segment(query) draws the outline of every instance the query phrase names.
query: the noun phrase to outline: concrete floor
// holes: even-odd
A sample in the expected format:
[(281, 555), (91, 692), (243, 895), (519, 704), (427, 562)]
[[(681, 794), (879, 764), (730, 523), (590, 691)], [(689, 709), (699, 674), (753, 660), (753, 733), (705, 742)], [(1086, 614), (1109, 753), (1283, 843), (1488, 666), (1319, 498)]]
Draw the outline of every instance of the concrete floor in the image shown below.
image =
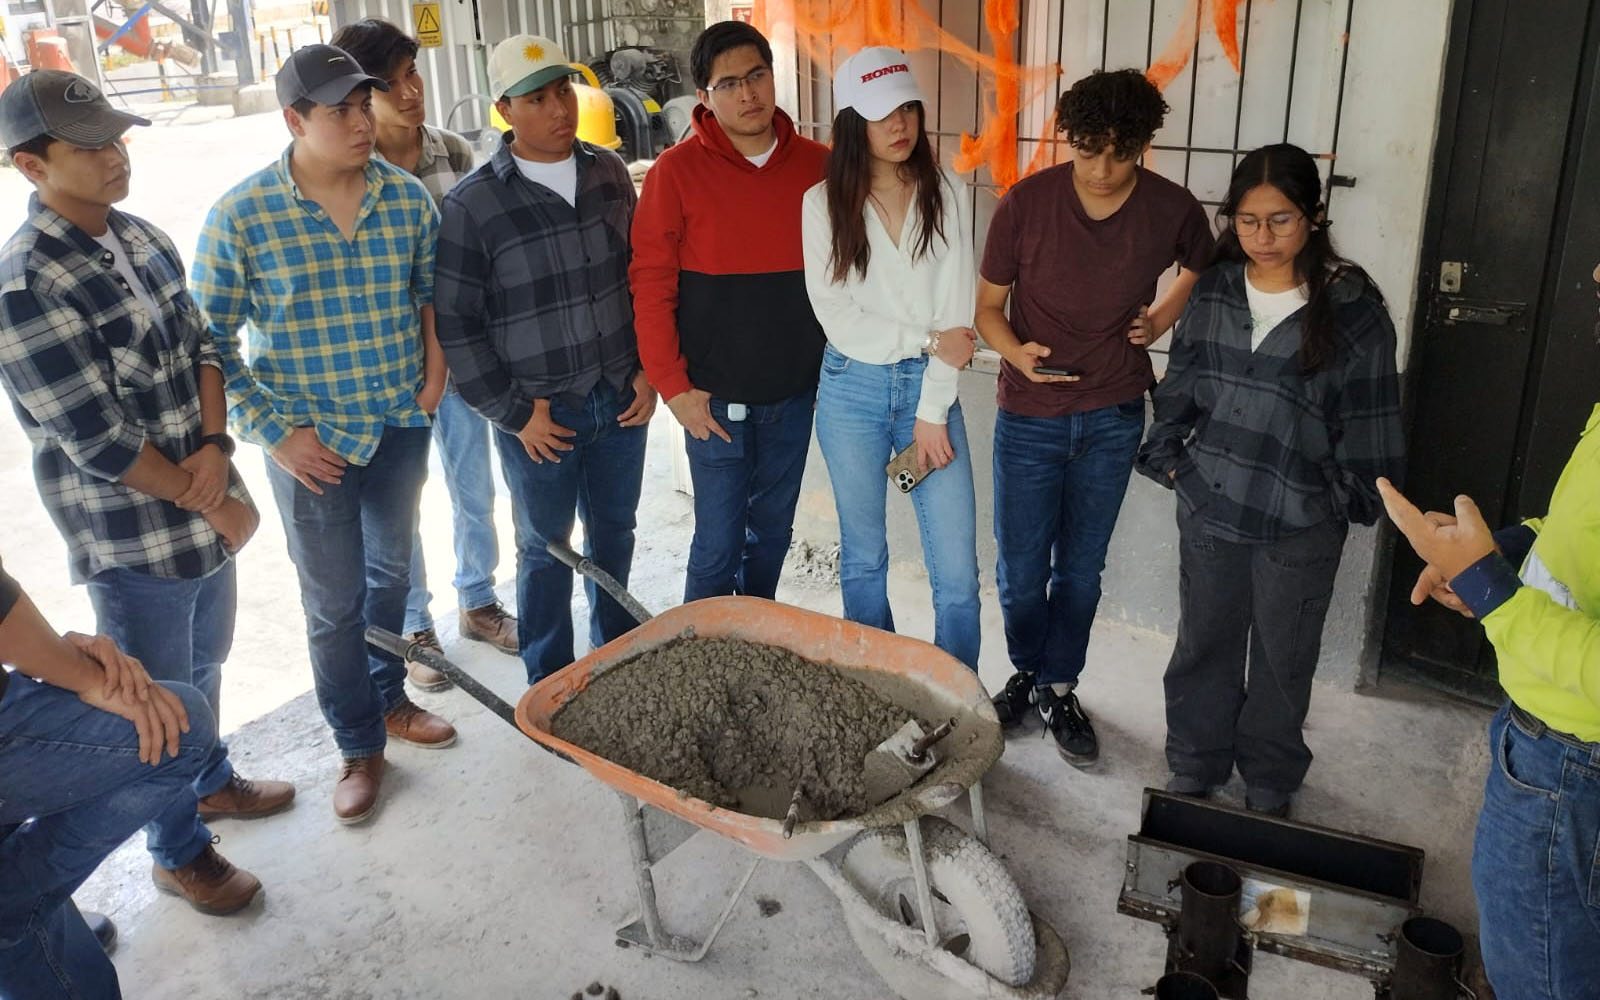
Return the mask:
[[(329, 807), (337, 757), (313, 699), (296, 588), (258, 451), (246, 447), (239, 465), (264, 511), (262, 529), (241, 557), (241, 598), (236, 646), (225, 673), (223, 724), (242, 774), (295, 780), (301, 795), (292, 811), (262, 821), (218, 823), (222, 852), (263, 879), (264, 898), (239, 916), (210, 918), (153, 891), (138, 837), (113, 855), (79, 893), (80, 904), (112, 913), (123, 932), (116, 958), (126, 995), (143, 998), (565, 998), (592, 982), (615, 986), (623, 998), (878, 998), (888, 994), (850, 942), (829, 893), (801, 867), (763, 864), (707, 960), (686, 966), (615, 947), (611, 931), (628, 913), (632, 889), (616, 798), (583, 772), (550, 756), (457, 691), (417, 699), (455, 720), (462, 738), (445, 752), (392, 747), (382, 806), (374, 822), (352, 829), (337, 825)], [(1159, 976), (1165, 944), (1156, 926), (1116, 914), (1127, 835), (1137, 828), (1141, 788), (1164, 782), (1161, 677), (1171, 639), (1103, 620), (1097, 628), (1081, 693), (1102, 738), (1102, 763), (1089, 774), (1067, 768), (1035, 728), (1013, 740), (986, 782), (992, 838), (1031, 906), (1063, 933), (1075, 962), (1065, 997), (1131, 997)], [(1318, 684), (1307, 730), (1317, 761), (1296, 807), (1301, 819), (1423, 847), (1428, 852), (1422, 899), (1428, 911), (1471, 930), (1476, 920), (1467, 876), (1472, 828), (1487, 760), (1481, 733), (1486, 712), (1398, 685), (1367, 696)], [(131, 209), (161, 222), (188, 256), (205, 210), (220, 191), (279, 152), (286, 134), (274, 115), (233, 121), (190, 110), (170, 113), (176, 122), (136, 133)], [(15, 501), (0, 553), (57, 627), (89, 630), (93, 623), (82, 590), (66, 585), (64, 549), (35, 497), (23, 437), (9, 419), (0, 421), (0, 478)], [(668, 489), (670, 418), (662, 410), (652, 431), (632, 588), (650, 608), (677, 603), (691, 522), (688, 500)], [(668, 928), (695, 935), (708, 925), (747, 856), (731, 844), (702, 834), (657, 870)], [(523, 690), (520, 662), (455, 636), (447, 497), (436, 466), (424, 498), (425, 539), (445, 647), (458, 662), (510, 699)], [(1352, 977), (1260, 954), (1251, 984), (1254, 996), (1317, 1000), (1371, 997), (1370, 986)], [(892, 587), (903, 632), (931, 637), (926, 585), (913, 568), (897, 568)], [(824, 573), (795, 568), (779, 596), (789, 602), (837, 614), (839, 597)], [(998, 605), (985, 593), (983, 680), (996, 690), (1007, 676)], [(21, 218), (25, 184), (10, 170), (0, 172), (0, 207), (6, 232)], [(511, 599), (509, 551), (502, 564), (500, 594)], [(501, 538), (511, 538), (503, 502)]]

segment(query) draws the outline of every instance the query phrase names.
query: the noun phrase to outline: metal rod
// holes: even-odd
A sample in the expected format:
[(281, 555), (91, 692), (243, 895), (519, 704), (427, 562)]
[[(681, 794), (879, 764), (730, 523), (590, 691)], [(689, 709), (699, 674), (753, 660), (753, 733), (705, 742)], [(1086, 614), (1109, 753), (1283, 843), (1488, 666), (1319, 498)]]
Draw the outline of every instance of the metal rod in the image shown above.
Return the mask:
[(545, 545), (548, 553), (580, 574), (592, 581), (609, 595), (638, 622), (642, 624), (654, 616), (639, 602), (612, 576), (588, 558), (581, 556), (564, 543), (553, 541)]
[[(1239, 147), (1242, 123), (1242, 112), (1245, 90), (1250, 28), (1253, 0), (1246, 0), (1243, 40), (1240, 46), (1240, 60), (1232, 145), (1237, 149)], [(1231, 158), (1230, 175), (1233, 167), (1237, 167), (1238, 155), (1236, 151)]]
[(518, 728), (513, 707), (446, 658), (420, 644), (411, 642), (387, 630), (372, 626), (365, 631), (366, 642), (405, 661), (417, 662), (443, 673), (461, 690), (513, 727)]
[(920, 823), (919, 819), (911, 819), (904, 824), (908, 855), (912, 869), (916, 892), (919, 913), (927, 942), (934, 947), (939, 946), (939, 934), (932, 900), (931, 885), (927, 869)]
[(624, 793), (618, 793), (623, 805), (625, 824), (627, 829), (629, 845), (633, 860), (641, 913), (652, 948), (661, 948), (666, 940), (658, 910), (644, 825), (641, 804), (633, 797)]
[(983, 795), (982, 782), (981, 778), (969, 786), (969, 803), (972, 819), (974, 836), (987, 847), (989, 842)]
[(785, 840), (791, 839), (795, 827), (799, 819), (799, 810), (803, 795), (803, 784), (796, 786), (790, 801), (789, 807), (782, 826), (782, 835)]
[(908, 752), (909, 759), (914, 763), (920, 763), (925, 757), (928, 750), (949, 735), (957, 725), (957, 718), (951, 717), (930, 732), (913, 742)]
[(1335, 114), (1329, 157), (1335, 161), (1334, 165), (1330, 167), (1327, 191), (1324, 197), (1324, 211), (1328, 208), (1335, 185), (1333, 181), (1342, 117), (1342, 108), (1350, 44), (1350, 35), (1353, 22), (1353, 10), (1354, 0), (1348, 0), (1341, 58), (1339, 82), (1336, 99)]
[(1293, 108), (1293, 101), (1301, 24), (1304, 0), (1297, 0), (1295, 13), (1286, 91), (1284, 122), (1282, 141), (1287, 143), (1289, 139)]

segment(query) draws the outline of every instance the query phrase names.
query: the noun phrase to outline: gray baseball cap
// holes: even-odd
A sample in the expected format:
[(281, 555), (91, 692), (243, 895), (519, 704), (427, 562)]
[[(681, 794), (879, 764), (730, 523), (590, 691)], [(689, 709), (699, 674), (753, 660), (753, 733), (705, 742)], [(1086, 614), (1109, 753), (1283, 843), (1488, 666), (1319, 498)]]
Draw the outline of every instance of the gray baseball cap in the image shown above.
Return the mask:
[(117, 110), (90, 81), (74, 73), (49, 69), (37, 69), (8, 85), (0, 96), (0, 146), (10, 149), (45, 135), (80, 148), (95, 149), (109, 145), (133, 125), (149, 126), (151, 122), (144, 118)]
[(389, 91), (388, 82), (364, 72), (358, 62), (341, 48), (325, 44), (311, 44), (295, 50), (277, 73), (275, 85), (280, 106), (287, 107), (302, 99), (308, 99), (316, 104), (331, 105), (341, 103), (356, 87), (369, 85), (383, 91)]

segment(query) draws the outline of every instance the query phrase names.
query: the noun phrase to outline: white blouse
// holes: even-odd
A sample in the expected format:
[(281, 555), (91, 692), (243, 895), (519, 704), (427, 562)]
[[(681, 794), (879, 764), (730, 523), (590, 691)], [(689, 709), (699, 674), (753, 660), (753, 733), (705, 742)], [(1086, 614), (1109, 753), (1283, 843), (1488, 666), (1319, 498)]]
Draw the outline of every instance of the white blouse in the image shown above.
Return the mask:
[[(868, 364), (885, 365), (920, 356), (927, 335), (933, 331), (974, 325), (976, 289), (972, 215), (967, 185), (951, 170), (940, 168), (943, 190), (943, 241), (936, 236), (925, 257), (913, 256), (921, 221), (915, 202), (907, 212), (898, 246), (890, 238), (876, 211), (868, 204), (863, 207), (871, 256), (865, 280), (853, 268), (843, 283), (832, 282), (830, 275), (831, 233), (824, 182), (811, 187), (803, 198), (802, 225), (806, 285), (813, 310), (830, 343), (849, 358)], [(931, 356), (921, 386), (917, 417), (941, 425), (957, 396), (959, 371)]]

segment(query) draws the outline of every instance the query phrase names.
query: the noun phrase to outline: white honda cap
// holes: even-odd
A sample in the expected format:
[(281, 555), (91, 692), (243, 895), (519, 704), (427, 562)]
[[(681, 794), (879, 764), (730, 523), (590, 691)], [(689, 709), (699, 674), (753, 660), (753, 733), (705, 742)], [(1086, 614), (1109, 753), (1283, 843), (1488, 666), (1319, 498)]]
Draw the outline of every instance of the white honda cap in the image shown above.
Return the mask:
[(890, 47), (870, 47), (857, 52), (844, 61), (835, 72), (833, 93), (837, 111), (851, 107), (867, 121), (879, 121), (907, 102), (924, 102), (924, 98), (916, 83), (904, 52)]

